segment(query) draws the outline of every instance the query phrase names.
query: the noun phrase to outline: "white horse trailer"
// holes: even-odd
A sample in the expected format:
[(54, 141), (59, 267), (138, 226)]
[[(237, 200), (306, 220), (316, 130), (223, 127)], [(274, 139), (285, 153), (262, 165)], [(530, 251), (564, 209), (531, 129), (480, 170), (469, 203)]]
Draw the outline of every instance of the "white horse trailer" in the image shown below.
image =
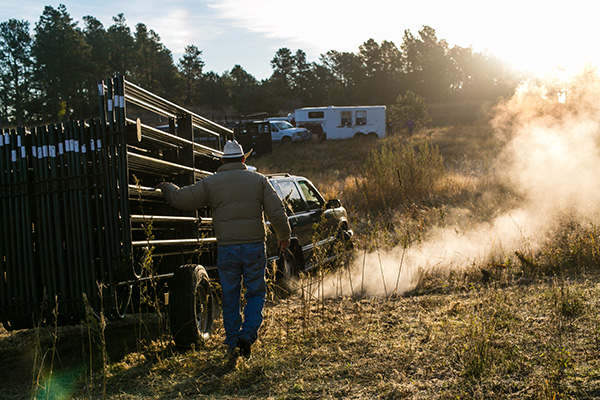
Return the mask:
[(385, 137), (386, 127), (386, 106), (330, 106), (328, 107), (311, 107), (296, 109), (294, 113), (294, 118), (296, 126), (309, 129), (313, 134), (317, 134), (322, 139), (344, 139), (356, 137), (366, 137), (381, 138)]

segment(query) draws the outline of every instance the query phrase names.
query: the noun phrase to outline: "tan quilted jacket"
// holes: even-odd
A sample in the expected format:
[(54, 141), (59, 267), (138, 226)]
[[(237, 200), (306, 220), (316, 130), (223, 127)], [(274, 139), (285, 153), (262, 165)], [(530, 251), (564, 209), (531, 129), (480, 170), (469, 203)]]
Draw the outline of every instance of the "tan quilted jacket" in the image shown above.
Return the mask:
[(209, 205), (212, 211), (215, 234), (219, 245), (265, 242), (266, 236), (266, 228), (262, 212), (266, 214), (276, 233), (279, 241), (289, 240), (291, 231), (281, 200), (268, 180), (264, 175), (248, 170), (246, 164), (239, 162), (223, 164), (215, 174), (202, 179), (193, 185), (181, 188), (171, 183), (161, 184), (160, 188), (169, 204), (176, 208), (187, 210), (199, 209)]

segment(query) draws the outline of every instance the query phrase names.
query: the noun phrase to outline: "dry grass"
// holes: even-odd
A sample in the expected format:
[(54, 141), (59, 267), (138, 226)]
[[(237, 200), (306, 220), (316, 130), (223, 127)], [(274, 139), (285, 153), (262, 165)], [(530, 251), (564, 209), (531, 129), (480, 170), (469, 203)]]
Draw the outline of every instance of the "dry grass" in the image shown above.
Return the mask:
[[(342, 299), (303, 303), (297, 297), (269, 305), (259, 341), (251, 359), (228, 361), (220, 341), (221, 329), (215, 338), (190, 352), (176, 353), (169, 343), (146, 341), (142, 351), (135, 351), (134, 320), (129, 319), (110, 328), (122, 335), (119, 340), (112, 334), (110, 340), (123, 345), (119, 352), (112, 350), (112, 362), (107, 385), (107, 397), (123, 399), (201, 398), (222, 399), (252, 398), (259, 399), (298, 399), (333, 398), (363, 399), (532, 398), (597, 398), (600, 394), (600, 325), (598, 320), (600, 289), (592, 281), (568, 284), (552, 282), (496, 289), (492, 287), (453, 292), (449, 294), (361, 300)], [(58, 346), (64, 362), (54, 373), (56, 392), (65, 396), (48, 398), (101, 398), (102, 387), (86, 387), (78, 370), (89, 355), (79, 358), (71, 353), (86, 337), (79, 328), (62, 328), (60, 335), (70, 340)], [(17, 380), (27, 388), (27, 368), (14, 368), (26, 359), (26, 343), (35, 334), (27, 331), (9, 335), (2, 333), (4, 344), (12, 343), (17, 359), (11, 359), (11, 369), (3, 363), (2, 373), (7, 382)], [(14, 385), (2, 385), (2, 398), (28, 398), (26, 390), (19, 394)]]
[[(58, 336), (52, 327), (10, 333), (0, 328), (0, 372), (5, 383), (0, 388), (0, 398), (83, 398), (154, 399), (196, 398), (217, 399), (451, 399), (591, 399), (600, 397), (600, 290), (600, 245), (596, 225), (572, 224), (567, 217), (535, 251), (525, 248), (496, 259), (451, 270), (421, 270), (417, 287), (406, 295), (383, 298), (355, 298), (346, 296), (324, 299), (319, 292), (270, 300), (265, 310), (265, 321), (251, 359), (232, 362), (226, 357), (221, 324), (213, 339), (186, 353), (177, 352), (164, 333), (164, 322), (153, 315), (143, 315), (108, 324), (101, 339), (86, 326), (58, 328)], [(439, 128), (410, 138), (394, 137), (376, 141), (315, 142), (275, 148), (272, 155), (251, 161), (262, 173), (289, 172), (309, 177), (323, 192), (326, 198), (341, 198), (350, 211), (358, 248), (369, 250), (390, 248), (420, 241), (432, 227), (460, 225), (463, 214), (450, 211), (457, 208), (487, 222), (514, 200), (514, 196), (493, 178), (493, 157), (501, 145), (487, 126)], [(437, 148), (443, 160), (444, 173), (429, 184), (427, 196), (401, 200), (393, 208), (365, 209), (363, 192), (370, 157), (386, 148), (402, 153), (409, 146), (416, 150), (425, 142)], [(38, 367), (41, 358), (53, 350), (57, 351), (53, 369)], [(38, 375), (41, 379), (35, 393), (31, 390)], [(307, 278), (318, 281), (323, 277), (318, 274)]]

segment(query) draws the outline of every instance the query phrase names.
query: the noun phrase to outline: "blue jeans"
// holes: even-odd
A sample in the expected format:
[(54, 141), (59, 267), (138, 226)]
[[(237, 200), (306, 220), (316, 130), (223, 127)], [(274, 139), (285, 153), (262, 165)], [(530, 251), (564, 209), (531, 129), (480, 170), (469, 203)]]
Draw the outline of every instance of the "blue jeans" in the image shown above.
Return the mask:
[[(232, 350), (236, 347), (239, 339), (243, 339), (252, 344), (256, 340), (258, 331), (263, 321), (263, 310), (266, 294), (265, 270), (267, 261), (265, 243), (250, 243), (248, 244), (241, 244), (218, 246), (217, 263), (222, 291), (223, 315), (223, 321), (226, 334), (225, 342)], [(242, 276), (246, 291), (245, 295), (246, 305), (243, 311), (244, 317), (242, 322), (241, 304), (240, 300)]]

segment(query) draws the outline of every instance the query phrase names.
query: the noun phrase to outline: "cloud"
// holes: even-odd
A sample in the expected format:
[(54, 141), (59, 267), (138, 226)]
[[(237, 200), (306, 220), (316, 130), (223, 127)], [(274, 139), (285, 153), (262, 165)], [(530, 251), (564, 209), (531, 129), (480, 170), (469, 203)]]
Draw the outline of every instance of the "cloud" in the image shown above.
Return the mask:
[(405, 28), (418, 28), (416, 20), (414, 25), (398, 22), (407, 20), (403, 16), (401, 3), (388, 2), (381, 0), (374, 0), (367, 3), (354, 0), (348, 1), (335, 0), (331, 1), (306, 0), (302, 2), (278, 1), (264, 0), (249, 2), (242, 0), (225, 0), (208, 4), (219, 17), (231, 21), (236, 27), (261, 34), (270, 39), (276, 40), (286, 47), (298, 47), (314, 58), (331, 49), (356, 52), (359, 46), (370, 38), (380, 41), (391, 40), (400, 43)]
[(600, 56), (590, 49), (590, 42), (584, 38), (600, 36), (600, 26), (595, 22), (595, 12), (581, 12), (590, 9), (590, 3), (583, 0), (574, 0), (567, 5), (563, 2), (551, 1), (532, 1), (508, 0), (500, 4), (470, 0), (460, 0), (452, 2), (435, 0), (411, 3), (376, 0), (365, 1), (351, 0), (306, 0), (302, 2), (283, 0), (260, 0), (249, 2), (245, 0), (223, 0), (210, 2), (209, 6), (218, 17), (231, 22), (235, 27), (259, 34), (270, 40), (278, 41), (280, 47), (294, 47), (303, 49), (311, 59), (317, 59), (318, 55), (332, 49), (355, 52), (362, 43), (369, 39), (393, 41), (398, 47), (402, 43), (404, 31), (408, 29), (415, 35), (422, 26), (426, 25), (435, 29), (439, 39), (446, 39), (451, 46), (472, 47), (477, 51), (488, 51), (500, 58), (512, 63), (516, 66), (545, 74), (558, 64), (573, 72), (587, 62), (596, 62), (599, 66)]

